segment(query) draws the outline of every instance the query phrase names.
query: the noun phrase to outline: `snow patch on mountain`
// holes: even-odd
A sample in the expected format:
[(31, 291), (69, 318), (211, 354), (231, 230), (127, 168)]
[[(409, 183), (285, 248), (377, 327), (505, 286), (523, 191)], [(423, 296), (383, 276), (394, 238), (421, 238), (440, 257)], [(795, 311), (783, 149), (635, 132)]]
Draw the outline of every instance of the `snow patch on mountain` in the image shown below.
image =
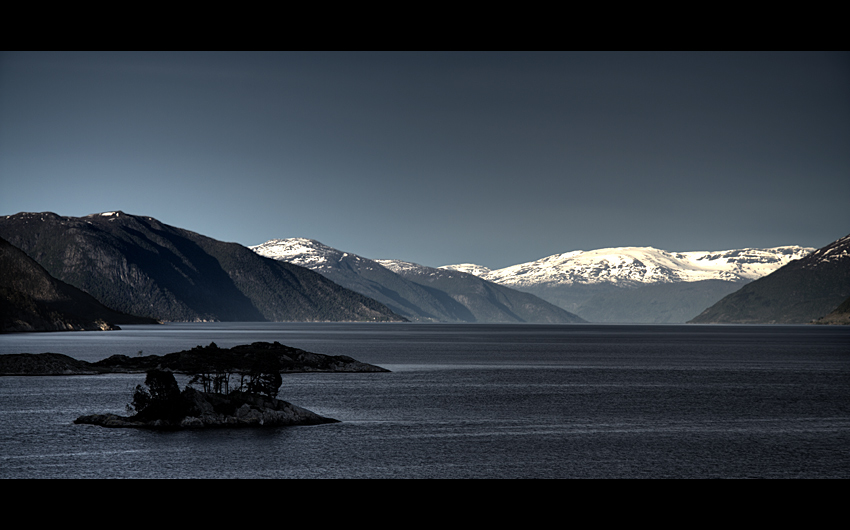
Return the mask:
[(850, 235), (838, 239), (838, 240), (812, 253), (807, 261), (805, 268), (814, 268), (824, 263), (831, 263), (850, 259)]
[(451, 265), (444, 266), (439, 268), (447, 270), (452, 270), (472, 274), (476, 276), (482, 277), (492, 272), (489, 268), (475, 264), (467, 263)]
[[(446, 278), (462, 277), (468, 273), (464, 271), (431, 267), (409, 262), (399, 260), (383, 259), (375, 260), (376, 262), (395, 273), (404, 275), (405, 274), (409, 275), (414, 274), (421, 276), (426, 276)], [(473, 275), (479, 277), (481, 276)]]

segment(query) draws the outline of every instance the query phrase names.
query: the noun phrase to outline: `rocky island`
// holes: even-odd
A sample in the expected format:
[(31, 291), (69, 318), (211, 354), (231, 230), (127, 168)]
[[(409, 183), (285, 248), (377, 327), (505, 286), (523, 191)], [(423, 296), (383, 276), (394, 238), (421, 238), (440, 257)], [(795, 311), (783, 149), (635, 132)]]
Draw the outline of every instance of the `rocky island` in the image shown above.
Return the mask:
[[(146, 373), (145, 385), (138, 385), (128, 410), (136, 413), (128, 416), (112, 414), (87, 415), (76, 418), (75, 423), (114, 427), (168, 430), (195, 428), (247, 427), (297, 425), (313, 425), (338, 422), (276, 398), (284, 373), (311, 372), (390, 372), (383, 368), (358, 361), (348, 356), (332, 356), (313, 353), (276, 343), (256, 342), (231, 348), (219, 348), (215, 343), (161, 356), (154, 355), (130, 357), (125, 355), (115, 355), (93, 363), (82, 361), (58, 353), (0, 355), (0, 375), (87, 375), (111, 373)], [(180, 391), (173, 373), (193, 376), (185, 389)]]
[(381, 367), (361, 362), (344, 355), (333, 356), (314, 353), (277, 343), (255, 342), (248, 345), (241, 345), (230, 348), (219, 348), (215, 343), (161, 356), (156, 355), (140, 356), (114, 355), (100, 361), (90, 363), (57, 353), (32, 354), (28, 353), (0, 355), (0, 376), (43, 375), (90, 375), (112, 373), (144, 373), (152, 369), (161, 369), (177, 373), (194, 374), (200, 370), (227, 371), (237, 373), (249, 371), (259, 357), (272, 356), (280, 363), (280, 373), (319, 372), (390, 372)]

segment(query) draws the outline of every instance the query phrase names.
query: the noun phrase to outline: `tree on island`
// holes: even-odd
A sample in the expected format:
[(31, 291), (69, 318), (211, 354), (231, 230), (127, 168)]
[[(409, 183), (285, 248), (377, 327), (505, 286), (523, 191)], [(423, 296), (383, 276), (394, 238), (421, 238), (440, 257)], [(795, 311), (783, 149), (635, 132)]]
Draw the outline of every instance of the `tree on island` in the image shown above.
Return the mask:
[(244, 379), (244, 375), (240, 383), (240, 389), (244, 387), (248, 393), (254, 393), (266, 396), (270, 398), (276, 398), (282, 383), (282, 378), (280, 372), (281, 366), (279, 357), (275, 354), (271, 352), (264, 352), (257, 355), (252, 365), (247, 383)]
[(230, 379), (235, 370), (231, 356), (227, 351), (218, 349), (220, 348), (212, 341), (209, 346), (204, 347), (199, 346), (192, 349), (204, 351), (205, 356), (208, 357), (206, 361), (195, 369), (191, 380), (188, 384), (200, 383), (204, 392), (213, 393), (225, 394), (230, 394)]
[(193, 348), (193, 352), (201, 352), (202, 356), (194, 360), (190, 372), (193, 376), (189, 384), (200, 384), (204, 392), (228, 395), (231, 391), (231, 377), (235, 374), (239, 375), (238, 386), (235, 391), (264, 395), (271, 398), (276, 398), (282, 383), (280, 358), (276, 352), (270, 351), (253, 352), (247, 356), (238, 355), (228, 350), (221, 349), (213, 342), (209, 346)]
[(153, 369), (147, 372), (144, 385), (137, 385), (131, 406), (136, 412), (137, 417), (146, 418), (176, 419), (182, 415), (182, 407), (181, 392), (173, 374), (169, 371)]

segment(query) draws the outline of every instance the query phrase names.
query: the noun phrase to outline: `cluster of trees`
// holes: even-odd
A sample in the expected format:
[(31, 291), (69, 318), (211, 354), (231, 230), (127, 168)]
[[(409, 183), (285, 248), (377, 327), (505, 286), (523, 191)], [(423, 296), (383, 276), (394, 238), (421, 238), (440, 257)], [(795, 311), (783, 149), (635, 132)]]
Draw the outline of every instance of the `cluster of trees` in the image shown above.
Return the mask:
[[(271, 398), (276, 398), (282, 383), (280, 358), (273, 352), (259, 352), (253, 355), (247, 370), (243, 367), (236, 366), (225, 356), (210, 355), (208, 361), (197, 365), (192, 371), (192, 377), (188, 385), (199, 384), (204, 392), (228, 395), (232, 392), (242, 392), (262, 395)], [(136, 411), (137, 415), (150, 418), (175, 419), (183, 416), (181, 392), (172, 372), (167, 370), (154, 369), (147, 371), (144, 385), (136, 385), (132, 403), (128, 407)], [(205, 350), (217, 350), (215, 343), (211, 343)]]
[(204, 349), (207, 361), (195, 367), (190, 384), (200, 384), (205, 392), (227, 394), (231, 393), (231, 382), (234, 378), (239, 386), (234, 385), (233, 391), (252, 393), (258, 394), (273, 398), (277, 396), (282, 380), (280, 373), (281, 365), (278, 355), (273, 352), (256, 352), (252, 354), (247, 366), (234, 364), (233, 355), (216, 355), (217, 346), (214, 342)]

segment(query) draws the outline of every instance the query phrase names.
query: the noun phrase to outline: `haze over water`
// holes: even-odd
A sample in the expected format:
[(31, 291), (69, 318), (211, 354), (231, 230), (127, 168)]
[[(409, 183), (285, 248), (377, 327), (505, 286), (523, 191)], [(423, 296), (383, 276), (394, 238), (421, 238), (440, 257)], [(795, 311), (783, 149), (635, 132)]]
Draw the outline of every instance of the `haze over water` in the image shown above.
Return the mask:
[(0, 478), (116, 477), (155, 478), (843, 478), (850, 476), (850, 403), (850, 331), (845, 327), (795, 326), (706, 326), (346, 324), (217, 323), (127, 327), (119, 332), (17, 334), (0, 336), (0, 353), (56, 352), (91, 361), (115, 354), (164, 354), (215, 341), (221, 348), (258, 341), (275, 341), (323, 354), (343, 354), (391, 369), (389, 374), (297, 374), (285, 376), (279, 398), (343, 421), (339, 424), (259, 430), (192, 431), (163, 433), (72, 424), (78, 415), (109, 412), (122, 414), (141, 375), (0, 378)]

